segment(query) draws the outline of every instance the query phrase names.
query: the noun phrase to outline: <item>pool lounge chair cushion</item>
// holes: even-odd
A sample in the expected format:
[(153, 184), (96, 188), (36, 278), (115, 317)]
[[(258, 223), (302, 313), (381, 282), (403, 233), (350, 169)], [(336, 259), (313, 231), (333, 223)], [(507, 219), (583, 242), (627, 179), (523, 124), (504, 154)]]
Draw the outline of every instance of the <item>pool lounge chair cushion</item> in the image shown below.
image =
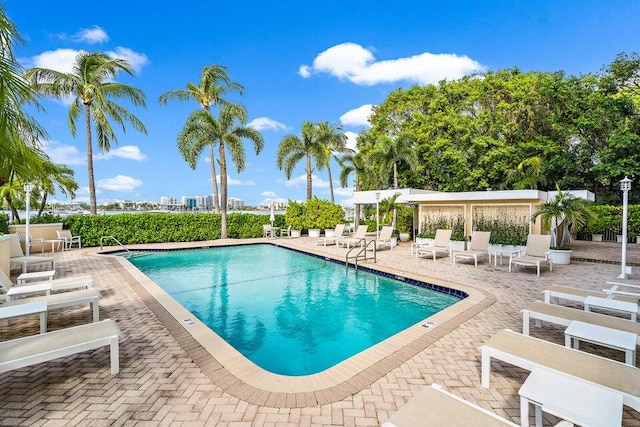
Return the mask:
[(595, 383), (619, 393), (623, 396), (623, 403), (640, 412), (640, 369), (626, 364), (570, 348), (550, 342), (524, 335), (508, 330), (501, 330), (483, 344), (480, 348), (482, 356), (481, 373), (481, 379), (482, 387), (490, 388), (491, 364), (491, 357), (530, 371), (539, 368), (546, 368)]
[(111, 373), (116, 375), (119, 371), (119, 338), (123, 336), (116, 323), (112, 320), (105, 320), (100, 322), (67, 328), (37, 335), (0, 342), (0, 373), (5, 372), (71, 355), (105, 346), (110, 346)]
[(430, 387), (426, 387), (413, 397), (384, 423), (381, 427), (409, 427), (420, 426), (439, 427), (462, 426), (484, 426), (488, 427), (497, 426), (517, 426), (517, 425), (489, 411), (441, 389), (439, 385), (433, 383)]

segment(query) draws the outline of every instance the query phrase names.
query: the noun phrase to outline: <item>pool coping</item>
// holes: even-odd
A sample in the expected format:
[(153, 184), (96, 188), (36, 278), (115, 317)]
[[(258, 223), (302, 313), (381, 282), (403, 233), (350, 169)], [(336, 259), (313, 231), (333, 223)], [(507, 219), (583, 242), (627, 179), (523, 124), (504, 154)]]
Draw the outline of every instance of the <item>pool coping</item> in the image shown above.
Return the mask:
[[(484, 290), (471, 286), (425, 277), (366, 262), (366, 267), (380, 272), (459, 290), (466, 293), (468, 297), (442, 311), (422, 320), (414, 325), (320, 373), (304, 376), (288, 376), (271, 373), (255, 365), (195, 317), (161, 288), (123, 257), (111, 255), (106, 251), (96, 251), (103, 256), (109, 256), (114, 267), (203, 372), (214, 383), (226, 392), (249, 403), (260, 405), (293, 408), (313, 406), (339, 401), (362, 390), (494, 303), (497, 298)], [(163, 244), (162, 249), (191, 249), (233, 245), (267, 243), (341, 261), (339, 257), (307, 247), (301, 248), (284, 240), (251, 239), (243, 240)], [(138, 245), (135, 250), (159, 250), (155, 245)]]

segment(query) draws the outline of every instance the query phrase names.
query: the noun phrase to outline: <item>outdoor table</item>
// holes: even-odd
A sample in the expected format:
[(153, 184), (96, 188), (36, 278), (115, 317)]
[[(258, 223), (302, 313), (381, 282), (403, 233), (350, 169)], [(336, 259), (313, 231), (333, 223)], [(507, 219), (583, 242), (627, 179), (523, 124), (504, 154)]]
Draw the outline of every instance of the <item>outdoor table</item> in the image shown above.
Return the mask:
[(494, 261), (494, 266), (498, 266), (498, 255), (500, 259), (500, 265), (503, 265), (503, 256), (508, 256), (509, 258), (510, 259), (522, 252), (521, 250), (512, 250), (502, 249), (499, 249), (489, 252), (489, 259), (491, 263), (491, 258), (493, 255)]
[(548, 413), (575, 424), (587, 426), (610, 426), (620, 427), (622, 422), (623, 398), (621, 394), (598, 385), (566, 374), (558, 373), (544, 369), (534, 369), (518, 392), (521, 398), (521, 426), (529, 426), (529, 403), (534, 404), (536, 427), (542, 427), (542, 411)]
[(43, 282), (43, 283), (12, 286), (6, 294), (7, 301), (11, 301), (11, 299), (18, 296), (22, 297), (29, 294), (33, 293), (37, 293), (44, 292), (48, 295), (51, 293), (52, 287), (51, 283)]
[(64, 239), (52, 239), (48, 240), (44, 240), (44, 244), (49, 243), (51, 246), (51, 253), (53, 254), (56, 247), (56, 246), (59, 248), (63, 248), (60, 250), (64, 250)]
[(635, 353), (638, 335), (634, 333), (578, 321), (571, 321), (565, 332), (565, 347), (571, 347), (573, 342), (573, 348), (578, 350), (580, 341), (584, 341), (622, 351), (625, 353), (625, 363), (634, 366), (636, 357)]
[(36, 281), (52, 280), (55, 275), (55, 270), (48, 270), (46, 271), (35, 272), (27, 273), (23, 273), (18, 276), (17, 280), (17, 284), (20, 285), (25, 284), (26, 282), (35, 280)]
[(44, 301), (37, 301), (39, 302), (34, 302), (0, 307), (0, 319), (6, 319), (34, 314), (40, 314), (40, 333), (45, 333), (47, 328), (47, 303)]

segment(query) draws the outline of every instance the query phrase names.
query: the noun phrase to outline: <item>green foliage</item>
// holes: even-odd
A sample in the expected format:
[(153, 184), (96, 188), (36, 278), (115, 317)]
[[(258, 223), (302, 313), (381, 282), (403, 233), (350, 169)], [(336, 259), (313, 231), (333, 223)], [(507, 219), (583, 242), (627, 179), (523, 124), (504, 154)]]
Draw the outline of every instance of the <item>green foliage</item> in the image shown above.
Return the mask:
[[(146, 213), (134, 214), (125, 213), (121, 214), (92, 216), (88, 215), (73, 215), (63, 219), (63, 228), (71, 230), (72, 234), (82, 236), (83, 246), (100, 246), (100, 239), (104, 236), (113, 236), (124, 244), (132, 244), (170, 242), (182, 242), (212, 240), (220, 239), (221, 221), (221, 215), (206, 213), (199, 214), (185, 213), (174, 214), (170, 213)], [(263, 224), (269, 223), (269, 215), (233, 213), (228, 216), (228, 238), (252, 238), (263, 237)], [(284, 215), (276, 215), (275, 226), (280, 227), (284, 225)]]
[(306, 220), (306, 208), (304, 203), (288, 200), (288, 206), (285, 213), (285, 221), (287, 225), (291, 225), (292, 229), (297, 230), (301, 230), (305, 228)]
[(8, 234), (9, 232), (9, 227), (8, 229), (9, 223), (9, 218), (8, 214), (0, 213), (0, 234)]
[(408, 206), (402, 205), (397, 205), (397, 222), (396, 227), (399, 232), (406, 233), (411, 233), (413, 228), (414, 213), (414, 209)]
[[(579, 231), (586, 225), (588, 218), (592, 216), (591, 207), (588, 201), (584, 199), (575, 197), (569, 192), (563, 191), (557, 186), (557, 193), (552, 199), (538, 206), (536, 211), (532, 216), (531, 220), (535, 221), (537, 217), (541, 217), (543, 226), (551, 231), (555, 229), (554, 246), (564, 246), (571, 242), (571, 233)], [(551, 226), (553, 221), (553, 228)]]
[(421, 227), (418, 237), (429, 238), (434, 238), (437, 230), (440, 229), (452, 229), (451, 240), (458, 241), (465, 241), (466, 237), (464, 227), (465, 223), (463, 214), (460, 214), (455, 216), (447, 215), (437, 212), (439, 213), (430, 213), (423, 217), (423, 221)]
[(615, 206), (603, 205), (594, 205), (589, 208), (592, 214), (587, 220), (585, 226), (582, 231), (591, 234), (603, 234), (607, 231), (611, 230), (614, 231), (618, 229), (621, 221), (621, 217), (615, 215)]
[(476, 215), (473, 220), (473, 229), (477, 231), (491, 231), (490, 244), (515, 245), (526, 245), (527, 238), (529, 233), (529, 222), (527, 217), (515, 218), (503, 216), (495, 216), (493, 217), (481, 215)]
[(344, 212), (341, 206), (322, 199), (314, 198), (308, 200), (304, 203), (296, 202), (290, 200), (285, 215), (285, 221), (287, 225), (291, 225), (293, 229), (299, 230), (308, 229), (332, 229), (338, 224), (344, 222)]
[(628, 236), (640, 236), (640, 205), (632, 205), (628, 207)]

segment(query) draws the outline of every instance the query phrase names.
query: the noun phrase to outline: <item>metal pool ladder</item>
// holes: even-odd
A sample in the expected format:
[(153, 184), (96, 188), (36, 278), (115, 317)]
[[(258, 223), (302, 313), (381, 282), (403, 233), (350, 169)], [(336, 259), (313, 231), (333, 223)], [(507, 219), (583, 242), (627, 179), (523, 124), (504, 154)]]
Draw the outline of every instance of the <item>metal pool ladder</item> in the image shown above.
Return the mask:
[(137, 252), (133, 252), (131, 251), (117, 239), (113, 236), (111, 235), (107, 235), (109, 236), (102, 236), (100, 240), (100, 247), (101, 251), (103, 248), (103, 244), (105, 240), (113, 240), (117, 245), (123, 249), (126, 253), (125, 257), (128, 258), (139, 256), (143, 256), (146, 255), (151, 254), (151, 252), (145, 251)]
[[(376, 262), (376, 241), (374, 240), (367, 242), (365, 238), (361, 238), (355, 243), (354, 247), (349, 249), (346, 255), (345, 262), (347, 271), (349, 267), (349, 259), (353, 258), (356, 272), (358, 268), (358, 259), (362, 259), (366, 261), (369, 257), (367, 255), (367, 249), (371, 244), (373, 248), (372, 252), (374, 263)], [(350, 254), (356, 249), (360, 250), (354, 255)]]

